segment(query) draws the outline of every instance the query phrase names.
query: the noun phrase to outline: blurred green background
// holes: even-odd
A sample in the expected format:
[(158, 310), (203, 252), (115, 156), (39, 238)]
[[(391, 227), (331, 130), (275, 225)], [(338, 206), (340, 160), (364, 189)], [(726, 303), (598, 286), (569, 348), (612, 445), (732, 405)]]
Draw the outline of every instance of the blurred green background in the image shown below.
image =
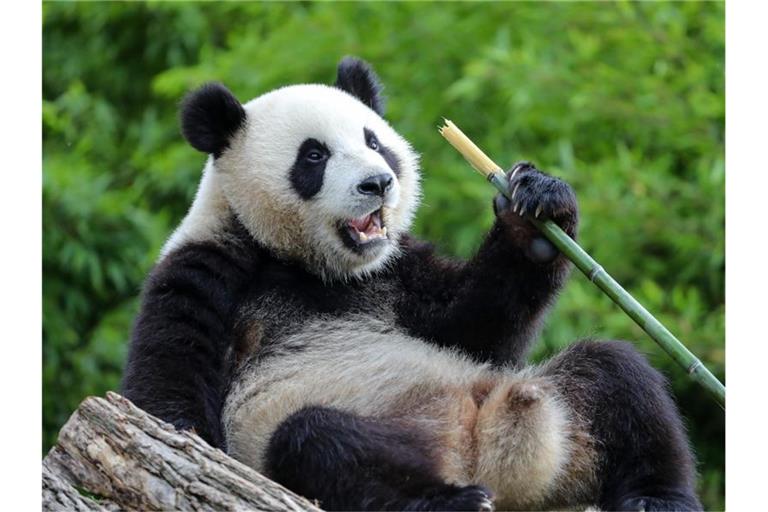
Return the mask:
[[(491, 189), (436, 132), (442, 116), (452, 118), (500, 164), (527, 158), (573, 184), (581, 203), (583, 246), (723, 379), (724, 375), (724, 4), (708, 3), (329, 4), (297, 3), (131, 3), (44, 3), (43, 156), (44, 277), (43, 374), (44, 453), (52, 445), (62, 424), (85, 396), (117, 389), (141, 284), (162, 244), (191, 203), (205, 158), (184, 143), (177, 126), (177, 103), (186, 91), (208, 80), (224, 81), (243, 102), (279, 85), (300, 82), (332, 82), (339, 57), (352, 53), (372, 62), (387, 87), (389, 121), (423, 154), (424, 199), (414, 231), (455, 255), (470, 256), (492, 221)], [(534, 358), (547, 357), (578, 337), (632, 339), (670, 379), (700, 461), (700, 492), (707, 509), (724, 509), (724, 412), (616, 307), (580, 274), (574, 274), (548, 321)]]

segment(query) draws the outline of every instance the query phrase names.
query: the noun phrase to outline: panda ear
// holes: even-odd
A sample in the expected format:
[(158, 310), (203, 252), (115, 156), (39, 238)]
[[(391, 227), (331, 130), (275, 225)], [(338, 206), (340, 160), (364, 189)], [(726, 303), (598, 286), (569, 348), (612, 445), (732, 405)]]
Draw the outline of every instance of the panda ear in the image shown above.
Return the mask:
[(334, 85), (338, 88), (345, 91), (354, 96), (377, 113), (382, 116), (384, 115), (384, 99), (381, 93), (383, 87), (380, 82), (378, 77), (369, 64), (362, 60), (354, 57), (349, 56), (342, 59), (337, 68), (337, 79)]
[(181, 130), (183, 135), (192, 147), (200, 151), (219, 157), (228, 146), (232, 137), (245, 124), (246, 116), (244, 108), (229, 90), (220, 83), (208, 83), (187, 95), (181, 105), (180, 114)]

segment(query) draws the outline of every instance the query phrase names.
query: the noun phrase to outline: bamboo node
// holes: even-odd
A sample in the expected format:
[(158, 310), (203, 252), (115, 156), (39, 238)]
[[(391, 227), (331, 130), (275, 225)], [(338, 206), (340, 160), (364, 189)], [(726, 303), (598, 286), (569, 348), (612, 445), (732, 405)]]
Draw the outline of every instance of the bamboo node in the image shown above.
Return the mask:
[(697, 360), (696, 360), (688, 367), (687, 372), (689, 375), (692, 374), (698, 370), (698, 368), (702, 366), (702, 365), (701, 361)]
[(605, 272), (603, 267), (600, 265), (595, 265), (591, 270), (588, 275), (588, 279), (592, 282), (595, 282), (595, 280), (599, 274)]

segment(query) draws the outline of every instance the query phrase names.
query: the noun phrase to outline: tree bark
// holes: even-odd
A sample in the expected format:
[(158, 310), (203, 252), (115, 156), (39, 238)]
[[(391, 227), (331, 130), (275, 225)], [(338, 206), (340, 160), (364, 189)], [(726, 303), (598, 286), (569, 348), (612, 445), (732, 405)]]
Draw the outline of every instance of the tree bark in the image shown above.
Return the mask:
[(126, 399), (114, 393), (108, 393), (106, 398), (87, 398), (60, 431), (58, 442), (43, 461), (43, 509), (89, 511), (127, 509), (156, 510), (209, 510), (320, 511), (315, 505), (209, 445), (194, 433), (181, 431), (139, 409)]

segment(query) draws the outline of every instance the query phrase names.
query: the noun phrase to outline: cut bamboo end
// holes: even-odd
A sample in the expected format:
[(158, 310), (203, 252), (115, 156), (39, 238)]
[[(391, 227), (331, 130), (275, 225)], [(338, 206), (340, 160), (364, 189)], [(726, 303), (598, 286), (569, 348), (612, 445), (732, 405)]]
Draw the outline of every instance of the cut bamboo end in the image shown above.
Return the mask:
[(492, 173), (497, 172), (503, 172), (501, 168), (494, 162), (475, 144), (451, 121), (444, 118), (444, 125), (438, 129), (440, 133), (470, 164), (473, 168), (482, 174), (487, 177)]

